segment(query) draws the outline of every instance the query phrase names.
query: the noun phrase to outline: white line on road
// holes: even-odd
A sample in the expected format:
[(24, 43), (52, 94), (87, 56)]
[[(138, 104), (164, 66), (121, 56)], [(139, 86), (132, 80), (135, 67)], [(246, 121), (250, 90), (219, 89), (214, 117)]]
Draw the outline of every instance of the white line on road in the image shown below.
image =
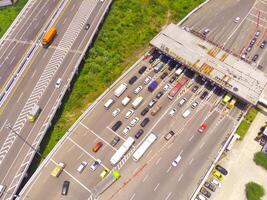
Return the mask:
[(166, 200), (168, 200), (170, 197), (172, 193), (173, 192), (170, 192), (165, 199)]
[(142, 181), (143, 182), (145, 182), (148, 177), (148, 175), (146, 175)]
[(69, 148), (68, 149), (66, 152), (70, 152), (75, 146), (76, 145), (73, 145)]
[(31, 78), (32, 79), (36, 72), (36, 70), (35, 69), (32, 75)]
[(180, 182), (183, 176), (183, 174), (179, 177), (178, 182)]
[(191, 141), (194, 137), (194, 135), (193, 135), (189, 138), (189, 142), (191, 142)]
[(171, 169), (172, 167), (171, 166), (167, 169), (166, 173), (168, 173)]
[(155, 165), (159, 165), (158, 164), (162, 158), (161, 157), (156, 161)]
[(11, 59), (10, 64), (12, 64), (15, 58), (15, 56), (13, 56), (12, 61)]
[(154, 193), (156, 191), (159, 185), (159, 182), (154, 189)]
[(167, 148), (168, 149), (170, 149), (174, 143), (172, 143), (168, 145)]
[(200, 149), (204, 146), (205, 142), (204, 142), (200, 145), (199, 149)]
[(183, 148), (179, 154), (181, 157), (182, 152), (183, 154)]
[(192, 158), (189, 163), (189, 165), (191, 165), (194, 159), (195, 158)]
[(2, 127), (1, 128), (0, 130), (1, 132), (4, 127), (5, 129), (5, 125), (8, 119), (6, 119)]
[(148, 158), (152, 152), (151, 148), (150, 151), (147, 153), (146, 158)]
[(131, 197), (130, 200), (133, 200), (135, 196), (135, 192)]
[(67, 18), (65, 18), (62, 24), (64, 25), (67, 20)]
[(79, 160), (80, 160), (80, 159), (84, 154), (82, 151), (81, 155), (76, 159)]
[(17, 103), (18, 103), (23, 94), (23, 92), (22, 92), (19, 97), (17, 101)]

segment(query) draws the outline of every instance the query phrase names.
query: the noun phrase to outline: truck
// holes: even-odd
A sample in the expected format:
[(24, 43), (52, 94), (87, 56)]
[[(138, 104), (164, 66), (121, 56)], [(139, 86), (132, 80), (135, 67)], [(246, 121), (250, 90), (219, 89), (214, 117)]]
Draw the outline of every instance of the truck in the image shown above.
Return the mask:
[(227, 104), (231, 99), (232, 97), (232, 95), (228, 94), (226, 94), (223, 99), (221, 103), (223, 105)]
[(153, 92), (156, 88), (158, 85), (157, 81), (154, 81), (150, 83), (148, 87), (148, 91)]
[(28, 115), (28, 121), (30, 122), (34, 122), (39, 115), (41, 111), (40, 107), (38, 106), (40, 105), (34, 104), (33, 108), (32, 109)]
[(101, 181), (95, 186), (92, 189), (92, 194), (94, 198), (96, 198), (112, 185), (114, 182), (118, 180), (121, 176), (118, 170), (114, 170), (113, 172), (109, 174)]
[(123, 102), (121, 102), (123, 106), (125, 106), (131, 101), (131, 97), (127, 96), (121, 101)]
[(232, 109), (234, 106), (236, 102), (236, 99), (233, 98), (228, 104), (227, 107), (228, 109)]
[(51, 27), (45, 34), (42, 39), (42, 45), (45, 49), (46, 48), (51, 44), (57, 33), (57, 31), (55, 27)]
[(172, 100), (177, 94), (182, 87), (187, 83), (188, 79), (184, 77), (183, 78), (179, 80), (176, 84), (170, 91), (168, 95), (168, 98)]
[(159, 62), (154, 68), (154, 72), (157, 73), (163, 68), (164, 64), (163, 62)]
[(143, 97), (141, 96), (137, 97), (132, 103), (132, 107), (135, 109), (137, 109), (143, 101)]
[(118, 86), (116, 90), (114, 91), (114, 95), (119, 98), (125, 91), (127, 88), (127, 84), (126, 83), (122, 83), (122, 84)]
[(61, 173), (65, 167), (67, 165), (65, 163), (61, 162), (59, 162), (52, 171), (51, 174), (51, 176), (56, 177), (58, 177)]

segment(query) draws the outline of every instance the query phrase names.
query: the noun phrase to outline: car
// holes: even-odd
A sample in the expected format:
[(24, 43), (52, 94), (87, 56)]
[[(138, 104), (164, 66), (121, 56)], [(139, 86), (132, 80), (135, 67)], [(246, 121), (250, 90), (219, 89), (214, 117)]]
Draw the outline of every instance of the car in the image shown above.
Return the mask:
[(248, 46), (246, 49), (246, 52), (250, 52), (252, 48), (252, 46)]
[(142, 74), (146, 71), (147, 67), (146, 66), (142, 66), (139, 70), (138, 73), (141, 74)]
[(101, 160), (100, 159), (96, 159), (92, 164), (90, 168), (91, 168), (92, 171), (94, 171), (100, 166), (101, 162)]
[(189, 109), (185, 111), (182, 115), (183, 118), (186, 118), (191, 112)]
[(162, 80), (166, 78), (168, 74), (167, 72), (164, 72), (160, 77)]
[(250, 45), (253, 46), (256, 42), (256, 38), (254, 38), (250, 41)]
[(103, 1), (105, 0), (100, 0), (101, 3), (105, 2)]
[(200, 99), (204, 100), (202, 99), (205, 99), (208, 95), (209, 93), (206, 91), (205, 91), (201, 94)]
[(211, 196), (211, 193), (204, 187), (203, 186), (200, 190), (200, 194), (201, 193), (208, 198), (212, 197)]
[(196, 199), (194, 200), (207, 200), (207, 198), (201, 194), (198, 194)]
[(144, 83), (145, 85), (149, 84), (152, 79), (149, 75), (148, 77), (145, 78)]
[(125, 115), (126, 120), (127, 119), (131, 117), (133, 115), (134, 111), (135, 110), (129, 109), (129, 112), (128, 110), (126, 114)]
[(110, 145), (114, 147), (120, 140), (120, 137), (119, 136), (115, 136), (111, 142), (110, 141)]
[(114, 131), (117, 131), (120, 127), (122, 124), (122, 122), (121, 121), (117, 121), (112, 127), (111, 129)]
[(140, 126), (144, 128), (149, 122), (151, 120), (149, 118), (145, 118), (141, 123)]
[(167, 141), (176, 134), (171, 130), (172, 131), (169, 131), (164, 137), (166, 141), (167, 139)]
[(138, 78), (136, 77), (138, 76), (135, 76), (131, 77), (131, 79), (127, 82), (131, 85), (134, 84)]
[(179, 101), (178, 106), (182, 107), (180, 106), (182, 106), (186, 103), (187, 99), (185, 98), (183, 98)]
[(191, 107), (194, 109), (200, 104), (196, 101), (192, 103)]
[(169, 83), (172, 83), (179, 77), (175, 75), (174, 76), (173, 75), (169, 81)]
[(102, 181), (109, 173), (109, 170), (108, 169), (104, 169), (100, 174), (99, 176)]
[(259, 56), (258, 54), (255, 54), (252, 59), (252, 61), (256, 62)]
[(172, 166), (176, 167), (180, 161), (181, 160), (181, 156), (180, 155), (172, 162)]
[(132, 127), (136, 125), (140, 119), (137, 117), (135, 117), (135, 118), (131, 120), (130, 125), (131, 127), (132, 125)]
[(82, 173), (83, 169), (84, 170), (88, 163), (86, 161), (82, 161), (78, 167), (77, 170), (79, 173)]
[(260, 31), (258, 29), (255, 34), (255, 37), (258, 37), (260, 35)]
[(203, 35), (207, 35), (210, 31), (211, 30), (207, 28), (203, 31)]
[(115, 117), (120, 113), (120, 110), (121, 109), (117, 108), (112, 112), (112, 116)]
[(191, 92), (192, 91), (194, 93), (200, 88), (196, 85), (192, 88)]
[(265, 40), (261, 42), (260, 47), (261, 48), (263, 49), (265, 46), (267, 41)]
[(87, 23), (84, 28), (86, 30), (88, 30), (90, 28), (90, 24), (88, 23)]
[(236, 17), (234, 21), (236, 23), (238, 23), (240, 19), (240, 17)]
[(145, 116), (149, 111), (149, 107), (145, 107), (141, 113), (141, 116)]
[(62, 188), (61, 195), (65, 195), (63, 196), (67, 195), (69, 188), (70, 182), (65, 180), (63, 183)]
[(155, 99), (153, 99), (149, 102), (148, 107), (151, 108), (157, 103), (157, 100)]
[(207, 128), (207, 124), (206, 123), (202, 123), (198, 130), (199, 133), (203, 133), (206, 128)]
[(216, 169), (221, 173), (226, 176), (228, 173), (228, 172), (225, 168), (220, 165), (216, 165), (215, 168)]
[(160, 105), (158, 105), (151, 111), (151, 115), (154, 116), (161, 110), (162, 106)]
[(59, 176), (62, 172), (66, 166), (67, 165), (63, 162), (60, 162), (56, 164), (56, 165), (51, 172), (51, 176), (55, 177), (59, 177)]
[(143, 88), (142, 86), (138, 86), (134, 91), (134, 94), (138, 94)]
[(166, 91), (171, 87), (170, 84), (166, 84), (163, 88), (164, 91)]
[(96, 144), (92, 149), (92, 151), (96, 153), (103, 145), (103, 143), (101, 142), (100, 142), (96, 143)]
[(156, 98), (159, 99), (163, 96), (164, 92), (163, 94), (163, 91), (161, 91), (157, 93)]
[(217, 187), (221, 187), (222, 185), (220, 181), (216, 179), (214, 179), (210, 182), (213, 184), (217, 186)]
[(241, 59), (244, 59), (242, 60), (246, 59), (246, 54), (247, 56), (246, 52), (241, 55)]
[(213, 171), (212, 175), (216, 178), (221, 181), (224, 179), (223, 175), (218, 171), (217, 170), (213, 170)]
[(6, 188), (6, 186), (1, 184), (0, 187), (0, 197), (2, 197)]
[(56, 83), (55, 86), (57, 88), (59, 88), (62, 82), (62, 80), (63, 79), (59, 78)]
[(137, 139), (141, 137), (144, 132), (144, 130), (143, 129), (139, 129), (135, 135), (136, 140)]
[(213, 192), (217, 191), (216, 190), (216, 186), (213, 184), (207, 181), (204, 183), (204, 186), (209, 189)]
[(132, 127), (128, 126), (121, 132), (125, 135), (127, 135), (131, 129), (131, 128)]
[(170, 117), (171, 116), (174, 116), (177, 110), (174, 108), (169, 112)]

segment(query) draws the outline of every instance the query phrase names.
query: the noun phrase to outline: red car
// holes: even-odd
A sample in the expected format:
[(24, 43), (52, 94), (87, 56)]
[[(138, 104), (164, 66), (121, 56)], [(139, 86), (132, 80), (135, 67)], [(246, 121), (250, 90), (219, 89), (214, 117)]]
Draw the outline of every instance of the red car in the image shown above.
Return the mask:
[(199, 127), (198, 132), (203, 133), (206, 128), (207, 128), (207, 125), (208, 124), (204, 123)]

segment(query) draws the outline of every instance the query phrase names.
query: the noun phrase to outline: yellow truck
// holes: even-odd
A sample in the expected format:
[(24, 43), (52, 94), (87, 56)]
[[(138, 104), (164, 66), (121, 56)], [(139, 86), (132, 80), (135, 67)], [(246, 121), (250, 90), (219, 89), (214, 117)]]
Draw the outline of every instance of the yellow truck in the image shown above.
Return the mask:
[(56, 177), (58, 177), (61, 173), (65, 167), (67, 165), (65, 163), (61, 162), (59, 162), (52, 171), (51, 174), (51, 176)]
[(51, 27), (45, 34), (42, 39), (42, 44), (44, 48), (46, 48), (50, 45), (57, 33), (57, 31), (55, 27)]
[(232, 109), (234, 106), (236, 102), (236, 99), (233, 98), (228, 104), (227, 107), (228, 109)]

